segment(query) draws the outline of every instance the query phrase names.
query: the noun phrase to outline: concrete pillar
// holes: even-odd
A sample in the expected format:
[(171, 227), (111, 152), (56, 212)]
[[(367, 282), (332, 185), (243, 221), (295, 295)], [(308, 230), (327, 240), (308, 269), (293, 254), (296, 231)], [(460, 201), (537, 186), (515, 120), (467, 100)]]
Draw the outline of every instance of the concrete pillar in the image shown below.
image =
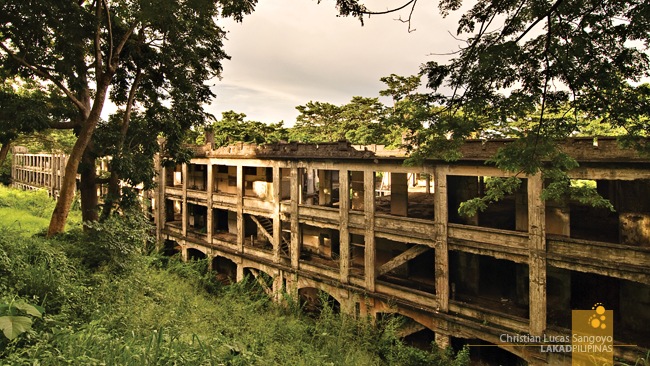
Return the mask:
[(443, 350), (451, 346), (451, 337), (448, 335), (437, 332), (435, 332), (435, 342), (439, 348)]
[(529, 294), (530, 334), (536, 336), (540, 336), (546, 331), (546, 264), (545, 215), (545, 204), (541, 198), (541, 194), (543, 187), (543, 182), (540, 172), (534, 176), (528, 176), (528, 216), (529, 226), (528, 230), (529, 236)]
[(515, 194), (515, 230), (524, 232), (528, 231), (528, 210), (527, 187), (523, 184)]
[(243, 252), (244, 243), (245, 239), (245, 229), (243, 213), (244, 190), (244, 186), (243, 165), (237, 165), (236, 170), (237, 171), (236, 182), (237, 191), (236, 210), (237, 222), (236, 226), (237, 232), (237, 239), (238, 251)]
[(449, 302), (449, 270), (447, 225), (448, 221), (447, 184), (447, 178), (448, 166), (436, 166), (434, 173), (434, 219), (436, 240), (435, 257), (436, 296), (437, 296), (439, 311), (444, 312), (448, 312)]
[(165, 187), (160, 181), (164, 181), (165, 169), (161, 163), (159, 154), (154, 154), (154, 168), (157, 174), (154, 179), (155, 179), (156, 185), (154, 189), (154, 198), (155, 206), (153, 211), (154, 221), (156, 225), (156, 230), (157, 250), (161, 250), (162, 236), (162, 231), (164, 227), (165, 211), (164, 191)]
[(408, 215), (408, 181), (406, 173), (391, 173), (391, 215), (406, 216)]
[(318, 170), (319, 186), (319, 205), (324, 206), (330, 206), (332, 203), (332, 171), (324, 170)]
[(273, 167), (273, 195), (272, 199), (274, 207), (273, 208), (273, 218), (272, 216), (273, 224), (273, 256), (274, 262), (279, 263), (280, 261), (280, 256), (282, 240), (281, 222), (280, 215), (280, 204), (281, 200), (280, 196), (281, 184), (281, 174), (279, 166), (275, 165)]
[(300, 184), (298, 168), (294, 165), (291, 167), (290, 176), (291, 188), (290, 211), (291, 236), (290, 247), (291, 264), (293, 268), (297, 269), (299, 268), (300, 246), (301, 237), (299, 221), (299, 202), (301, 189)]
[(243, 280), (244, 278), (244, 266), (240, 263), (237, 264), (236, 273), (236, 282), (239, 282)]
[(207, 165), (207, 187), (205, 187), (207, 191), (207, 239), (208, 243), (212, 244), (214, 226), (213, 207), (213, 203), (214, 175), (213, 166), (210, 161)]
[[(346, 191), (345, 193), (341, 191), (341, 197), (344, 193), (346, 198), (350, 194), (346, 192), (351, 192), (351, 209), (353, 210), (364, 211), (364, 173), (360, 171), (350, 171), (350, 191)], [(372, 191), (374, 192), (374, 182)]]
[(315, 192), (315, 183), (314, 170), (310, 168), (305, 168), (306, 174), (306, 178), (305, 176), (307, 189), (306, 190), (307, 197), (304, 203), (309, 205), (313, 205), (313, 199)]
[(341, 170), (339, 173), (339, 184), (340, 188), (339, 209), (340, 218), (339, 222), (340, 244), (340, 281), (343, 283), (349, 283), (350, 251), (349, 215), (349, 206), (350, 202), (347, 198), (348, 186), (349, 188), (348, 174), (348, 170)]
[(182, 166), (182, 235), (187, 237), (188, 215), (187, 192), (187, 186), (188, 178), (187, 180), (188, 167), (186, 163), (183, 163)]
[(366, 171), (362, 173), (364, 178), (363, 183), (363, 198), (365, 229), (365, 250), (364, 254), (365, 258), (364, 267), (366, 291), (375, 292), (375, 256), (376, 254), (374, 228), (375, 220), (374, 216), (375, 212), (374, 181), (374, 171)]

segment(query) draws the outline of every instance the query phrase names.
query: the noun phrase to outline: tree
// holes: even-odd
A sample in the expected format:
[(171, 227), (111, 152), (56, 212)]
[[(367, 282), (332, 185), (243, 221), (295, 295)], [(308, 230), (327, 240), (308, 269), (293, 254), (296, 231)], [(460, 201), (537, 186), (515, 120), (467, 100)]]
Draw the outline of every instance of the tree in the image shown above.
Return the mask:
[[(565, 173), (578, 164), (560, 150), (558, 142), (581, 131), (581, 120), (596, 121), (626, 132), (619, 140), (625, 145), (650, 153), (650, 86), (638, 83), (650, 74), (650, 58), (648, 54), (650, 2), (639, 0), (561, 0), (547, 1), (525, 0), (476, 0), (460, 19), (457, 36), (464, 44), (449, 62), (442, 64), (431, 61), (422, 66), (422, 74), (428, 78), (429, 99), (442, 108), (422, 121), (413, 140), (416, 158), (449, 155), (444, 152), (469, 137), (486, 138), (496, 130), (508, 130), (517, 140), (500, 151), (492, 160), (498, 167), (517, 174), (534, 174), (540, 172), (566, 190), (571, 189)], [(374, 13), (356, 0), (338, 0), (337, 5), (341, 14), (359, 17)], [(439, 0), (439, 8), (443, 16), (460, 9), (462, 0)], [(408, 6), (412, 13), (418, 0), (410, 0), (400, 7), (382, 13), (397, 11)], [(525, 128), (510, 128), (530, 116)], [(556, 197), (563, 189), (554, 189)]]
[(205, 128), (211, 130), (214, 136), (214, 143), (215, 147), (225, 146), (237, 142), (243, 142), (260, 144), (269, 143), (273, 143), (288, 139), (288, 134), (287, 129), (283, 127), (283, 122), (271, 124), (267, 124), (257, 121), (245, 120), (247, 114), (241, 113), (237, 113), (231, 110), (222, 113), (222, 119), (215, 122), (211, 125)]
[(342, 108), (331, 103), (310, 101), (306, 104), (295, 107), (300, 113), (296, 120), (296, 123), (290, 132), (290, 136), (291, 140), (308, 143), (313, 142), (333, 142), (345, 139), (345, 131), (340, 128), (342, 117), (341, 118)]
[[(182, 141), (175, 118), (196, 118), (205, 114), (199, 106), (213, 97), (205, 81), (219, 74), (222, 60), (226, 56), (222, 50), (223, 32), (214, 21), (219, 16), (231, 16), (239, 20), (254, 9), (255, 1), (170, 0), (163, 3), (149, 0), (106, 0), (62, 2), (51, 0), (3, 0), (0, 4), (0, 61), (4, 70), (10, 74), (54, 86), (60, 95), (64, 95), (76, 108), (76, 116), (60, 126), (73, 129), (78, 136), (66, 166), (61, 191), (48, 230), (50, 236), (63, 231), (73, 198), (77, 171), (99, 121), (110, 86), (116, 87), (111, 96), (120, 106), (135, 101), (125, 96), (124, 90), (143, 90), (149, 115), (160, 123), (171, 138), (167, 142), (169, 148), (175, 148)], [(92, 177), (93, 168), (89, 168), (93, 156), (89, 153), (84, 160), (86, 167), (82, 171), (82, 199), (91, 199), (93, 194), (83, 196), (83, 189), (87, 192), (94, 190), (94, 181), (84, 183), (84, 177)], [(93, 207), (85, 207), (84, 214), (95, 212)], [(124, 119), (121, 128), (128, 123)]]
[(354, 144), (372, 144), (395, 145), (395, 133), (386, 122), (386, 107), (376, 98), (371, 98), (356, 96), (348, 103), (340, 106), (329, 103), (311, 101), (304, 105), (295, 107), (300, 113), (294, 126), (290, 131), (290, 140), (312, 143), (325, 142), (332, 142), (346, 140)]
[(0, 166), (4, 163), (12, 143), (21, 136), (29, 135), (43, 131), (56, 123), (69, 117), (71, 110), (64, 99), (52, 97), (48, 92), (29, 80), (17, 80), (5, 77), (0, 86), (0, 104), (2, 108), (0, 112), (0, 147)]

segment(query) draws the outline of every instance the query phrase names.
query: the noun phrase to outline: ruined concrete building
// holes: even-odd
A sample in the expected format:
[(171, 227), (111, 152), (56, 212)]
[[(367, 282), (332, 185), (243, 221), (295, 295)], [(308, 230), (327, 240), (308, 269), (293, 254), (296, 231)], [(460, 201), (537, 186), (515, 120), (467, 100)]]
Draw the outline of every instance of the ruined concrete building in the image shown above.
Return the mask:
[(374, 147), (351, 147), (348, 143), (255, 145), (242, 144), (216, 149), (198, 147), (189, 163), (161, 169), (154, 203), (157, 234), (168, 250), (179, 249), (185, 259), (208, 257), (212, 271), (239, 281), (247, 275), (254, 276), (270, 295), (293, 294), (308, 306), (318, 305), (318, 292), (326, 293), (332, 306), (344, 313), (378, 318), (397, 313), (409, 319), (401, 335), (435, 342), (442, 346), (495, 345), (470, 348), (484, 358), (499, 357), (505, 365), (523, 361), (533, 364), (570, 363), (570, 353), (540, 353), (540, 349), (503, 341), (502, 335), (554, 336), (571, 334), (571, 309), (590, 309), (598, 302), (615, 311), (614, 334), (616, 344), (635, 345), (615, 348), (615, 356), (633, 361), (650, 347), (650, 160), (618, 147), (614, 139), (573, 139), (562, 146), (581, 166), (568, 174), (577, 183), (591, 185), (614, 205), (616, 212), (572, 202), (546, 202), (539, 198), (545, 183), (540, 175), (523, 176), (519, 190), (471, 218), (458, 215), (459, 203), (483, 194), (488, 179), (510, 175), (484, 162), (508, 141), (468, 141), (462, 148), (463, 158), (453, 163), (431, 160), (418, 167), (405, 167), (403, 153)]

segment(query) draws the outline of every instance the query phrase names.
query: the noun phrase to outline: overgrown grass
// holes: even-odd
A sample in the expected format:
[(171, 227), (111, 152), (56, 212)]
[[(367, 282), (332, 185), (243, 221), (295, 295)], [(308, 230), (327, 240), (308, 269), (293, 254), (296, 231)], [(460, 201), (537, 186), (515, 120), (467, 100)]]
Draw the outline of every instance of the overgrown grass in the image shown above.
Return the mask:
[(25, 214), (25, 211), (18, 209), (6, 207), (0, 207), (0, 227), (8, 228), (10, 230), (14, 230), (20, 232), (23, 237), (28, 237), (40, 231), (49, 224), (49, 219)]
[[(44, 229), (48, 223), (55, 206), (55, 201), (49, 197), (47, 191), (43, 190), (31, 191), (25, 191), (0, 185), (0, 225), (7, 227), (14, 227), (24, 233), (24, 235), (30, 235)], [(81, 213), (77, 210), (72, 210), (68, 220), (67, 229), (72, 229), (81, 227)]]
[[(21, 299), (46, 309), (45, 318), (35, 320), (33, 328), (10, 342), (0, 334), (0, 364), (23, 365), (100, 365), (455, 365), (468, 364), (467, 352), (455, 356), (443, 351), (428, 352), (405, 346), (396, 335), (396, 322), (376, 326), (366, 319), (359, 320), (335, 314), (327, 306), (317, 319), (302, 315), (296, 303), (290, 300), (283, 306), (274, 303), (251, 280), (224, 287), (216, 281), (214, 275), (206, 272), (207, 262), (182, 263), (178, 260), (142, 254), (140, 250), (130, 250), (126, 256), (111, 249), (146, 245), (139, 237), (142, 227), (136, 222), (129, 222), (134, 235), (126, 235), (124, 221), (109, 222), (95, 227), (107, 233), (114, 229), (116, 235), (94, 236), (75, 230), (51, 240), (38, 236), (27, 237), (15, 228), (0, 227), (0, 303)], [(124, 237), (124, 243), (116, 244), (116, 237)]]

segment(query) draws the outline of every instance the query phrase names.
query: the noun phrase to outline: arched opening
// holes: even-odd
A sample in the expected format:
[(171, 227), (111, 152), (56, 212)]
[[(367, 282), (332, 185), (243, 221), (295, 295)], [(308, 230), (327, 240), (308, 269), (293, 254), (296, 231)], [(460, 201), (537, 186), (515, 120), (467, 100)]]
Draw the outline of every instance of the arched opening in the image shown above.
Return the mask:
[(340, 303), (333, 296), (322, 290), (311, 287), (305, 287), (298, 290), (300, 305), (303, 312), (311, 316), (318, 317), (326, 307), (332, 310), (333, 313), (338, 314), (340, 313)]
[(206, 254), (199, 250), (194, 248), (188, 248), (187, 251), (187, 256), (188, 260), (193, 261), (201, 260), (206, 258)]
[(470, 345), (469, 349), (470, 353), (471, 364), (484, 366), (501, 365), (523, 366), (528, 364), (525, 360), (510, 352), (501, 348), (496, 345), (486, 341), (478, 339), (468, 339), (451, 337), (451, 346), (455, 352), (462, 350), (465, 345)]
[(180, 253), (180, 247), (176, 241), (167, 239), (165, 240), (164, 241), (163, 246), (161, 249), (161, 253), (165, 256), (172, 256), (177, 254)]
[(251, 285), (252, 290), (256, 292), (261, 294), (265, 294), (272, 298), (273, 294), (273, 279), (270, 275), (263, 271), (259, 270), (255, 268), (244, 268), (244, 277)]
[(422, 350), (429, 351), (432, 349), (432, 345), (435, 340), (435, 332), (420, 323), (409, 317), (398, 313), (376, 313), (378, 327), (386, 327), (391, 326), (396, 327), (396, 334), (405, 344)]
[(216, 273), (217, 280), (226, 285), (236, 282), (237, 272), (237, 264), (231, 260), (225, 257), (217, 256), (212, 259), (212, 271)]

